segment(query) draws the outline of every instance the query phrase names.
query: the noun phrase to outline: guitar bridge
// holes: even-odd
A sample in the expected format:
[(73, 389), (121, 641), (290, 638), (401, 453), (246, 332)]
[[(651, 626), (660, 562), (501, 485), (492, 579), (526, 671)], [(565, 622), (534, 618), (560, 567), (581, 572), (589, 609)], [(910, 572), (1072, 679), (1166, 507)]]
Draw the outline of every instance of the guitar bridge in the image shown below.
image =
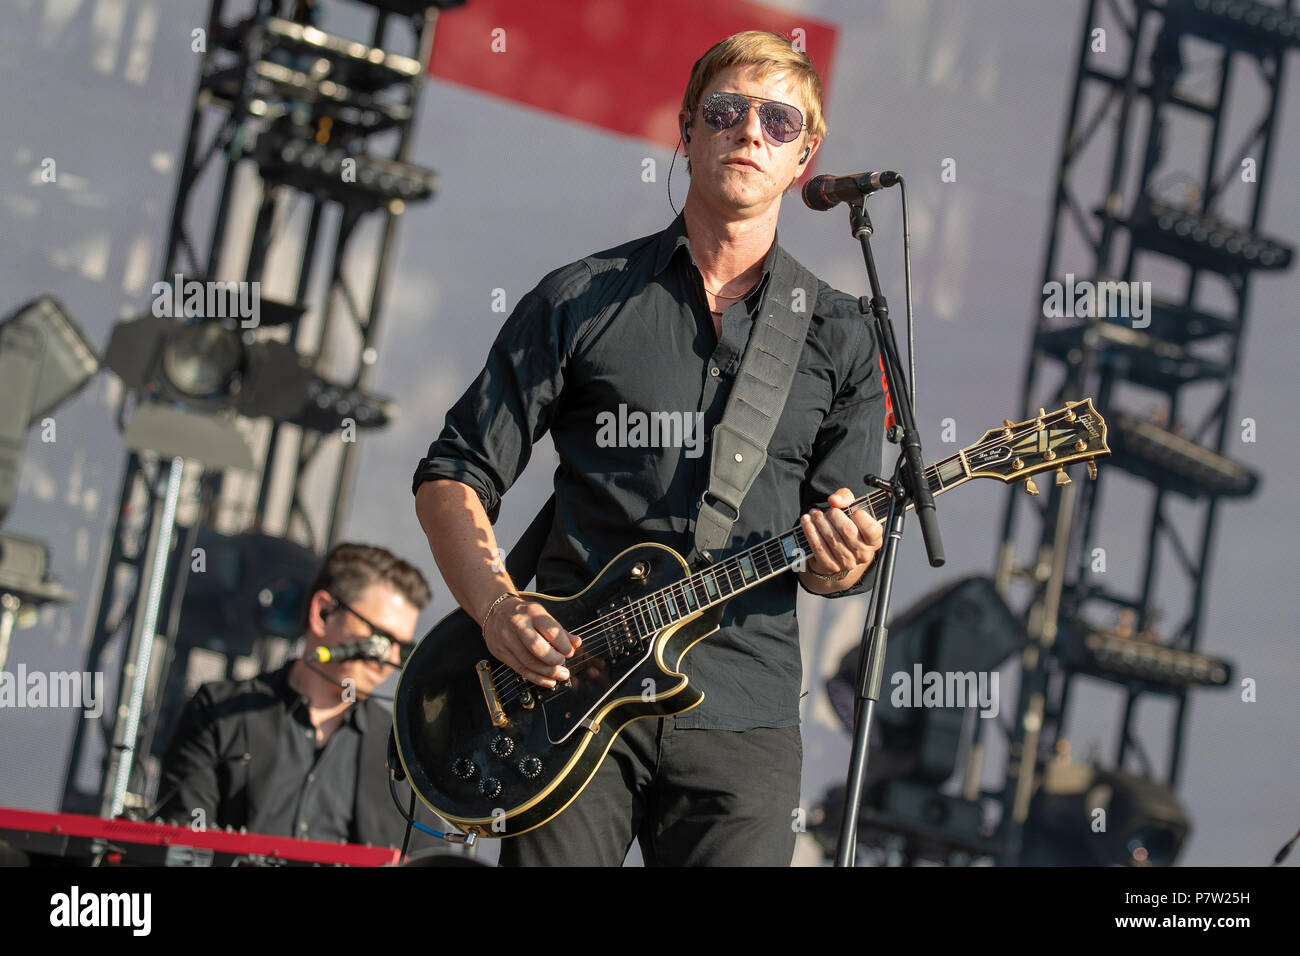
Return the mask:
[(499, 728), (507, 726), (509, 722), (505, 714), (492, 679), (490, 663), (486, 660), (480, 660), (476, 666), (476, 672), (482, 689), (492, 725)]

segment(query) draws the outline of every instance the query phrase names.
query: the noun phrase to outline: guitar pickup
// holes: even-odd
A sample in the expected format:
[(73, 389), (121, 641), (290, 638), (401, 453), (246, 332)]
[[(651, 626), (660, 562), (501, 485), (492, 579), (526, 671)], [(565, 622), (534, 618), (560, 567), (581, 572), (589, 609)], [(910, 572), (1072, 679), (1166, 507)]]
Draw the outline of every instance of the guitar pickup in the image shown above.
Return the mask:
[(509, 722), (505, 714), (492, 679), (490, 663), (486, 660), (480, 660), (476, 666), (476, 672), (482, 689), (492, 725), (499, 728), (507, 726)]

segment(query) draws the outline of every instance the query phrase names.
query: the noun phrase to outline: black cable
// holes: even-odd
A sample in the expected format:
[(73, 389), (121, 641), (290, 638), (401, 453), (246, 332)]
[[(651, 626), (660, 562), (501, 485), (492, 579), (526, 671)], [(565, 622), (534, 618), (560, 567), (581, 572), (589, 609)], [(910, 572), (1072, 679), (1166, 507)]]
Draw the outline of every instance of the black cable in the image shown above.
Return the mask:
[(679, 136), (679, 143), (675, 146), (669, 172), (667, 178), (667, 194), (668, 202), (675, 215), (679, 215), (680, 213), (673, 204), (671, 190), (671, 178), (674, 167), (678, 149), (683, 144)]
[(432, 829), (414, 820), (416, 795), (413, 787), (411, 794), (411, 808), (409, 812), (403, 808), (397, 793), (396, 779), (391, 770), (388, 775), (391, 796), (399, 813), (407, 822), (407, 830), (403, 842), (402, 854), (405, 859), (407, 844), (408, 846), (412, 827), (441, 840), (447, 841), (447, 835)]
[(416, 796), (413, 789), (411, 794), (408, 818), (401, 851), (401, 862), (406, 862), (408, 853), (408, 849), (411, 836), (413, 829)]

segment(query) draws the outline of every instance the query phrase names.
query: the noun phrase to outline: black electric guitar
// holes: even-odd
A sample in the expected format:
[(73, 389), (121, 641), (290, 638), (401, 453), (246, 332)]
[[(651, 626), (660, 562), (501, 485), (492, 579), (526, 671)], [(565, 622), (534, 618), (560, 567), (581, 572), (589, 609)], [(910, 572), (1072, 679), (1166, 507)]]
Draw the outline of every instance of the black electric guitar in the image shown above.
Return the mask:
[[(526, 681), (488, 653), (479, 624), (460, 609), (446, 616), (419, 643), (402, 670), (393, 709), (398, 754), (412, 787), (433, 812), (466, 831), (485, 837), (511, 836), (533, 829), (561, 812), (584, 789), (621, 729), (633, 720), (679, 713), (700, 704), (705, 695), (676, 670), (687, 650), (718, 628), (725, 603), (734, 595), (788, 570), (801, 570), (811, 549), (799, 527), (694, 572), (678, 552), (653, 542), (632, 547), (615, 557), (584, 590), (568, 598), (521, 591), (583, 642), (566, 664), (571, 679), (549, 690)], [(977, 443), (927, 468), (925, 475), (935, 495), (978, 477), (1024, 482), (1028, 493), (1038, 493), (1030, 475), (1047, 470), (1058, 470), (1057, 483), (1067, 483), (1063, 466), (1084, 460), (1095, 478), (1097, 458), (1108, 455), (1105, 424), (1088, 399), (1036, 418), (989, 431)], [(882, 521), (889, 505), (886, 492), (875, 491), (856, 500), (845, 512), (865, 509)]]

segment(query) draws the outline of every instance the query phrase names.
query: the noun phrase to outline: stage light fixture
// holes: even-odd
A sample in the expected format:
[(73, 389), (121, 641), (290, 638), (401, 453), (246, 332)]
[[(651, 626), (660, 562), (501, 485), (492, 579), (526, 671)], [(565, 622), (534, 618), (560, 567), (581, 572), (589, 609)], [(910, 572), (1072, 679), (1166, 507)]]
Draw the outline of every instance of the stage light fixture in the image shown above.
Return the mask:
[(322, 144), (310, 138), (309, 129), (279, 122), (262, 134), (251, 151), (261, 174), (267, 181), (324, 196), (343, 205), (368, 210), (397, 202), (406, 203), (426, 200), (432, 197), (437, 187), (437, 176), (433, 171), (407, 163), (362, 154), (339, 146)]
[(1145, 196), (1140, 200), (1127, 224), (1137, 245), (1183, 261), (1193, 266), (1227, 275), (1233, 275), (1253, 270), (1280, 271), (1288, 269), (1293, 257), (1293, 248), (1279, 240), (1255, 233), (1214, 216), (1180, 208)]
[(49, 296), (41, 296), (24, 304), (0, 320), (0, 380), (4, 389), (4, 401), (0, 403), (0, 522), (4, 519), (14, 500), (29, 428), (82, 388), (98, 369), (98, 361), (85, 337), (57, 300)]
[[(915, 673), (949, 675), (975, 673), (989, 675), (1029, 640), (1022, 621), (1007, 607), (990, 578), (971, 575), (923, 597), (901, 614), (891, 625), (884, 666), (885, 681), (876, 710), (876, 723), (885, 751), (879, 761), (874, 751), (869, 766), (874, 778), (883, 765), (891, 775), (939, 785), (955, 771), (966, 708), (893, 706), (891, 678), (900, 673), (915, 681)], [(851, 732), (859, 652), (856, 647), (842, 659), (835, 675), (826, 683), (830, 702), (846, 728)]]
[(245, 362), (245, 350), (236, 332), (215, 322), (195, 322), (183, 326), (165, 344), (162, 351), (162, 369), (167, 379), (180, 394), (188, 398), (207, 401), (223, 396), (231, 391)]
[[(1173, 865), (1191, 830), (1190, 821), (1170, 787), (1121, 771), (1101, 769), (1059, 757), (1047, 763), (1040, 786), (1031, 801), (1020, 862), (1025, 865), (1118, 866), (1144, 867)], [(1104, 818), (1104, 829), (1096, 826)]]
[(1230, 661), (1173, 647), (1139, 636), (1122, 634), (1116, 631), (1090, 627), (1076, 620), (1067, 630), (1063, 644), (1063, 657), (1069, 667), (1074, 671), (1128, 686), (1139, 685), (1142, 690), (1160, 693), (1175, 693), (1190, 687), (1227, 687), (1232, 681), (1233, 665)]
[(1292, 10), (1255, 0), (1169, 0), (1165, 12), (1166, 20), (1179, 32), (1197, 36), (1226, 47), (1248, 52), (1258, 56), (1270, 55), (1300, 45), (1300, 18)]
[(382, 427), (398, 413), (393, 401), (325, 379), (312, 371), (308, 360), (287, 343), (274, 340), (257, 341), (249, 330), (239, 330), (231, 320), (201, 319), (179, 322), (166, 316), (147, 315), (120, 323), (111, 334), (103, 363), (121, 378), (125, 386), (157, 401), (209, 413), (230, 409), (248, 418), (264, 417), (325, 433), (352, 423), (359, 429)]
[(1250, 497), (1257, 490), (1260, 479), (1258, 473), (1213, 451), (1155, 424), (1125, 413), (1112, 410), (1106, 413), (1112, 452), (1112, 464), (1158, 486), (1190, 498), (1209, 497)]
[[(199, 528), (195, 546), (203, 550), (204, 574), (189, 574), (182, 606), (178, 644), (207, 648), (229, 656), (250, 655), (259, 639), (270, 636), (291, 640), (301, 637), (308, 590), (321, 559), (313, 550), (287, 539), (257, 532), (228, 535), (206, 528)], [(191, 561), (190, 555), (181, 555), (179, 559)]]

